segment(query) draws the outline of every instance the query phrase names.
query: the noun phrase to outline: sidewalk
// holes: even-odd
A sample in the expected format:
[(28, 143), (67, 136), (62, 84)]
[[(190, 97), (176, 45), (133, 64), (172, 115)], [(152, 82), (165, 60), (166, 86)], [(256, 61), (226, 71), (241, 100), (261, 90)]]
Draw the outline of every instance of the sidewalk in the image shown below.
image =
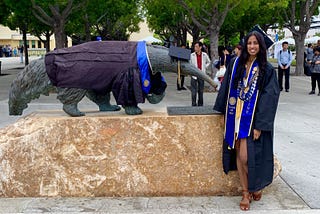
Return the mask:
[[(320, 97), (307, 95), (310, 88), (310, 78), (293, 76), (292, 75), (290, 93), (282, 92), (276, 119), (275, 130), (275, 154), (282, 164), (283, 170), (271, 185), (264, 190), (262, 201), (251, 203), (251, 209), (248, 213), (320, 213), (320, 171), (318, 165), (320, 161), (319, 150), (320, 129), (319, 125), (320, 117), (318, 109), (320, 109)], [(206, 196), (202, 197), (142, 197), (120, 198), (105, 198), (101, 197), (91, 198), (0, 198), (0, 213), (237, 213), (241, 212), (238, 205), (241, 197)], [(7, 75), (0, 76), (0, 128), (13, 123), (22, 116), (8, 116), (8, 92), (13, 79), (23, 66), (20, 62), (10, 58), (0, 58), (2, 62), (2, 73)], [(191, 91), (176, 91), (176, 74), (166, 73), (165, 77), (168, 84), (166, 95), (162, 103), (155, 105), (145, 103), (138, 106), (143, 110), (166, 111), (166, 106), (191, 106)], [(55, 93), (47, 97), (43, 96), (29, 104), (22, 117), (34, 111), (41, 111), (61, 109), (62, 105), (56, 98)], [(83, 112), (98, 108), (86, 98), (78, 105)], [(213, 105), (217, 93), (204, 93), (204, 105)], [(188, 76), (185, 81), (187, 86), (190, 85)]]

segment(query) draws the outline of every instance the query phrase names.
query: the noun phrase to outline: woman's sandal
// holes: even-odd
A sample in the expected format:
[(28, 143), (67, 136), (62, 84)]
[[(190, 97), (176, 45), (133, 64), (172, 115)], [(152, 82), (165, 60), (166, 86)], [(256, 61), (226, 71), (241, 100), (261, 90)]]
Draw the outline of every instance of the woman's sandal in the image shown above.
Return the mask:
[(244, 211), (246, 211), (250, 209), (250, 204), (252, 199), (252, 195), (246, 190), (243, 190), (242, 193), (242, 199), (240, 203), (240, 209)]
[(260, 189), (259, 191), (253, 192), (252, 195), (253, 200), (258, 201), (261, 199), (262, 195), (262, 191)]

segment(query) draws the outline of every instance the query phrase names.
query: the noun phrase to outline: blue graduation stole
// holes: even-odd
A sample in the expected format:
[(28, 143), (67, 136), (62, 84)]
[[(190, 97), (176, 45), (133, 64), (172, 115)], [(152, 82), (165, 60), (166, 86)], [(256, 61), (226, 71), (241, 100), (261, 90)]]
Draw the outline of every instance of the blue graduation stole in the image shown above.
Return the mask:
[[(258, 63), (255, 61), (253, 62), (249, 71), (247, 83), (245, 88), (242, 81), (236, 90), (233, 86), (234, 78), (239, 62), (239, 58), (237, 58), (233, 66), (232, 70), (231, 79), (229, 85), (228, 102), (226, 107), (225, 126), (225, 130), (224, 137), (226, 141), (230, 148), (234, 148), (236, 140), (248, 137), (250, 134), (252, 124), (257, 100), (258, 96), (257, 82), (258, 74)], [(236, 120), (238, 120), (240, 124), (238, 133), (236, 133)]]
[[(140, 72), (140, 76), (142, 87), (142, 89), (145, 94), (149, 94), (151, 87), (150, 69), (148, 57), (146, 46), (146, 42), (144, 41), (139, 41), (137, 44), (137, 59), (138, 65)], [(161, 81), (164, 82), (165, 82), (165, 80), (163, 76), (161, 74)]]
[(145, 41), (141, 41), (137, 43), (137, 60), (140, 72), (141, 83), (142, 85), (142, 89), (145, 94), (148, 94), (150, 90), (151, 86), (150, 77), (150, 68), (149, 66), (147, 52), (146, 47), (146, 43)]

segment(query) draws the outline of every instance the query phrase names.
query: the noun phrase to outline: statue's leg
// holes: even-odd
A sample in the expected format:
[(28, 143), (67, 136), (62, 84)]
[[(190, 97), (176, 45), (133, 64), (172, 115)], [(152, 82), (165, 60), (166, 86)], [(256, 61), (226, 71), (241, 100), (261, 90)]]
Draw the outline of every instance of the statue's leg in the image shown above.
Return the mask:
[(86, 94), (87, 97), (94, 102), (99, 106), (99, 110), (102, 111), (119, 111), (121, 108), (119, 106), (115, 105), (111, 105), (110, 102), (110, 92), (108, 92), (105, 94), (98, 94), (91, 90), (88, 90)]
[(144, 112), (137, 106), (123, 106), (123, 107), (125, 110), (126, 114), (131, 115), (136, 115), (141, 114)]
[(82, 100), (85, 95), (87, 91), (88, 90), (83, 89), (73, 88), (58, 88), (58, 94), (57, 98), (60, 100), (63, 105), (63, 108), (64, 112), (71, 116), (76, 117), (86, 115), (82, 112), (80, 112), (77, 105)]

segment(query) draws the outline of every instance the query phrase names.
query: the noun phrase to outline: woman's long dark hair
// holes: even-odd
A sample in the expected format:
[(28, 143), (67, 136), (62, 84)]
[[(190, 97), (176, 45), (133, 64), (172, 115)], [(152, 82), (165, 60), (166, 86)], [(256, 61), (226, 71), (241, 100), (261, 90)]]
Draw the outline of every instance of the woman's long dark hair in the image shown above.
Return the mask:
[(266, 45), (263, 37), (260, 33), (256, 31), (252, 31), (245, 37), (244, 42), (243, 48), (241, 52), (241, 54), (239, 58), (239, 61), (235, 76), (233, 86), (236, 89), (238, 86), (239, 81), (243, 78), (245, 70), (245, 66), (250, 56), (248, 52), (247, 43), (248, 45), (248, 40), (251, 36), (255, 36), (259, 44), (259, 51), (256, 59), (258, 63), (259, 67), (258, 86), (260, 90), (262, 86), (262, 81), (264, 74), (266, 70), (267, 60), (267, 54)]

